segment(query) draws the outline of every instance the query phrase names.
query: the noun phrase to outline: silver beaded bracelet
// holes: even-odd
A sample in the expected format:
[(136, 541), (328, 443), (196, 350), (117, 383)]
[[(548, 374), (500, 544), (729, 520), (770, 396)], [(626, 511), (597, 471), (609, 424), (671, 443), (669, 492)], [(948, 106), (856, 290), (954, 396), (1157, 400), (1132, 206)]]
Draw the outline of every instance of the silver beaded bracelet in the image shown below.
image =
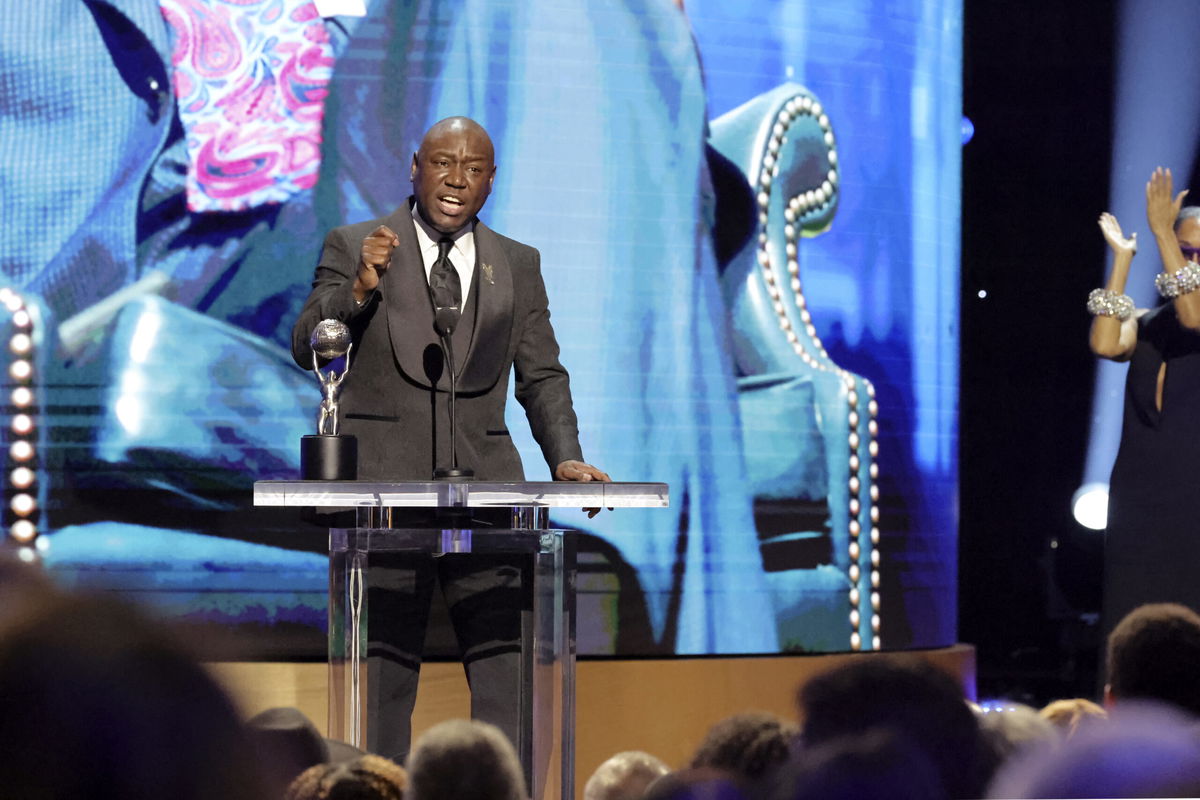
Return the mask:
[(1164, 272), (1158, 274), (1155, 279), (1155, 285), (1161, 296), (1167, 299), (1171, 299), (1200, 289), (1200, 265), (1195, 261), (1189, 261), (1184, 266), (1174, 273)]
[(1093, 316), (1105, 316), (1114, 317), (1123, 322), (1131, 317), (1135, 308), (1133, 300), (1128, 295), (1115, 292), (1107, 289), (1098, 288), (1091, 291), (1087, 301), (1087, 309)]

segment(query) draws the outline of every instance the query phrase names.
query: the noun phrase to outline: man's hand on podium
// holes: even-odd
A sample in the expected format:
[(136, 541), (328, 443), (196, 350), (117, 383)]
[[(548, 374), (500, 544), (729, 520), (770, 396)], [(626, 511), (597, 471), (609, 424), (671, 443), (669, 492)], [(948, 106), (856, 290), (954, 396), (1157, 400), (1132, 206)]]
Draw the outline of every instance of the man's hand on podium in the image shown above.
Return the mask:
[[(556, 467), (554, 475), (556, 480), (571, 481), (594, 481), (611, 482), (610, 476), (601, 470), (589, 464), (575, 460), (569, 460), (561, 463)], [(589, 518), (593, 518), (600, 512), (601, 508), (587, 508), (583, 509), (587, 514)]]

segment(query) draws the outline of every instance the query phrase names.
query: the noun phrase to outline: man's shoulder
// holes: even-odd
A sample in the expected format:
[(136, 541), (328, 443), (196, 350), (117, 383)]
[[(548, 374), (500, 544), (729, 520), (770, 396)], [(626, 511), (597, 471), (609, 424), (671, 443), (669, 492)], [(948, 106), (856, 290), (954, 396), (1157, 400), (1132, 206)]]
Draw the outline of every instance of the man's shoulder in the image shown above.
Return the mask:
[(485, 224), (481, 221), (477, 221), (475, 231), (477, 237), (490, 237), (495, 245), (505, 250), (510, 258), (515, 258), (520, 261), (536, 261), (539, 257), (539, 251), (533, 246), (523, 243), (499, 233)]

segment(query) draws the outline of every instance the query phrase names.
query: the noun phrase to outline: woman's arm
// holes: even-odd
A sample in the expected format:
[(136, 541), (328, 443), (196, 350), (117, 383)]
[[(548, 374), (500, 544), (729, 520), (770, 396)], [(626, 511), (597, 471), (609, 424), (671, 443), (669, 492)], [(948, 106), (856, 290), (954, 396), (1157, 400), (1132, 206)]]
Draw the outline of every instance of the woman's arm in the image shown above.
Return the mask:
[(1195, 290), (1200, 283), (1200, 266), (1190, 268), (1182, 255), (1174, 227), (1187, 189), (1173, 196), (1173, 183), (1170, 171), (1160, 167), (1155, 170), (1146, 186), (1147, 208), (1147, 219), (1157, 244), (1165, 271), (1156, 282), (1164, 296), (1173, 299), (1177, 316), (1181, 325), (1192, 330), (1200, 330), (1200, 291)]
[[(1103, 290), (1097, 290), (1089, 300), (1089, 309), (1095, 315), (1090, 332), (1089, 343), (1094, 355), (1118, 361), (1125, 361), (1132, 357), (1137, 338), (1137, 323), (1132, 304), (1124, 294), (1132, 259), (1136, 251), (1136, 232), (1126, 239), (1119, 223), (1112, 214), (1105, 212), (1099, 217), (1099, 226), (1114, 255), (1112, 271)], [(1120, 308), (1122, 302), (1120, 298), (1126, 298), (1126, 308)]]

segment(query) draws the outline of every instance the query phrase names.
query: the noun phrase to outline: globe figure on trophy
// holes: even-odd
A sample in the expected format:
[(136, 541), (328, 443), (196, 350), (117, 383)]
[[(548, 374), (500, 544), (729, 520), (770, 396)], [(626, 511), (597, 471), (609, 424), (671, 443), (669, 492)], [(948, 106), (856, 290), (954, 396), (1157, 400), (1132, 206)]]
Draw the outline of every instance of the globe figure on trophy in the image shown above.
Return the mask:
[[(352, 348), (352, 340), (349, 329), (344, 323), (330, 318), (319, 322), (309, 338), (313, 354), (313, 370), (321, 387), (322, 398), (318, 414), (318, 434), (303, 436), (301, 444), (301, 477), (305, 480), (354, 480), (357, 476), (357, 442), (354, 436), (339, 434), (338, 396), (349, 369), (349, 354)], [(345, 356), (340, 372), (337, 368), (321, 370), (321, 361), (325, 360), (327, 366)]]

